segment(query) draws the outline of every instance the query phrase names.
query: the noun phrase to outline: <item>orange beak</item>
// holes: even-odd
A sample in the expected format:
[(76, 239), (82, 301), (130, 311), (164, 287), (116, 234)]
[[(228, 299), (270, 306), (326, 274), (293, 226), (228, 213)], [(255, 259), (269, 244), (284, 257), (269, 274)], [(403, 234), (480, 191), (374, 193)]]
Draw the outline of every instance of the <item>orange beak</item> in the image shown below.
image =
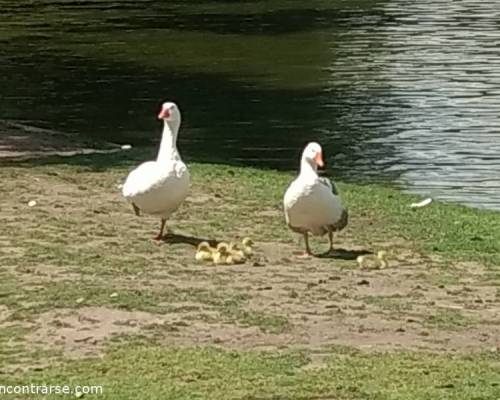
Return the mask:
[(164, 119), (169, 117), (170, 116), (170, 112), (169, 109), (165, 108), (162, 108), (162, 109), (158, 115), (158, 119)]
[(314, 159), (316, 163), (319, 167), (323, 167), (324, 166), (323, 155), (322, 157), (322, 152), (318, 152), (314, 158)]

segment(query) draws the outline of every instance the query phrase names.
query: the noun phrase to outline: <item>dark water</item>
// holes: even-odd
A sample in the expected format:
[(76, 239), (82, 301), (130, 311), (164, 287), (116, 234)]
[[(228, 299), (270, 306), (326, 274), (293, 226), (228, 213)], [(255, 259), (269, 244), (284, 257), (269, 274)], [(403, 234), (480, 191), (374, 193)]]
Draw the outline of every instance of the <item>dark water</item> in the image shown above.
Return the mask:
[(332, 175), (359, 181), (390, 180), (419, 193), (481, 207), (500, 209), (500, 7), (498, 2), (463, 0), (309, 1), (222, 1), (78, 0), (1, 0), (0, 27), (0, 118), (20, 120), (35, 125), (85, 134), (116, 142), (143, 145), (158, 139), (161, 127), (154, 117), (163, 99), (179, 102), (184, 120), (179, 143), (187, 160), (224, 162), (295, 169), (302, 146), (311, 139), (323, 143)]

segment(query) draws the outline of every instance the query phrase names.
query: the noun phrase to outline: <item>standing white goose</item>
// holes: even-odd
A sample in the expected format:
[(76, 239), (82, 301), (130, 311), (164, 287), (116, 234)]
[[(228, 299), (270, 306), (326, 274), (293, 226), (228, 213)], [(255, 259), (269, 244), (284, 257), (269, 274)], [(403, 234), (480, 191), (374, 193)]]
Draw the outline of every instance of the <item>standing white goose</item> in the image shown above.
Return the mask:
[(284, 196), (284, 207), (286, 222), (291, 230), (304, 235), (306, 250), (304, 257), (312, 254), (309, 246), (308, 237), (309, 232), (315, 235), (323, 235), (328, 232), (330, 245), (329, 252), (333, 251), (333, 232), (343, 229), (347, 225), (348, 217), (347, 209), (343, 207), (342, 203), (335, 186), (326, 178), (319, 177), (317, 171), (318, 166), (324, 166), (321, 146), (317, 143), (311, 142), (305, 148), (302, 155), (299, 175), (289, 186)]
[(161, 218), (161, 224), (160, 231), (156, 239), (159, 240), (163, 237), (163, 233), (166, 221), (185, 199), (189, 191), (190, 177), (187, 167), (181, 159), (176, 146), (177, 136), (181, 121), (180, 111), (174, 102), (164, 102), (157, 118), (163, 120), (164, 124), (163, 132), (158, 155), (156, 161), (148, 161), (141, 164), (129, 174), (122, 188), (122, 194), (132, 205), (137, 216), (141, 211)]

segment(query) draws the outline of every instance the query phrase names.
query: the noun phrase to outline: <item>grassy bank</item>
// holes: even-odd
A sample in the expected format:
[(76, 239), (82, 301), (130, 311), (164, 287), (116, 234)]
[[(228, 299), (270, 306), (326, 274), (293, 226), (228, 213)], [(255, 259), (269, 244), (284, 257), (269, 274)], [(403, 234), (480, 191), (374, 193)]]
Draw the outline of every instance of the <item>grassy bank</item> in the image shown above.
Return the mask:
[(63, 382), (72, 385), (103, 385), (103, 394), (95, 397), (105, 399), (134, 399), (138, 397), (149, 399), (327, 399), (465, 399), (497, 399), (500, 389), (500, 372), (498, 368), (498, 358), (485, 355), (472, 358), (454, 358), (447, 356), (432, 356), (425, 354), (369, 355), (341, 349), (331, 349), (331, 353), (322, 365), (311, 366), (309, 357), (303, 353), (291, 352), (283, 354), (230, 352), (212, 349), (174, 349), (149, 347), (124, 348), (113, 351), (97, 363), (91, 360), (66, 365), (61, 369), (31, 375), (28, 381), (40, 384)]
[[(189, 163), (193, 182), (189, 199), (168, 224), (174, 234), (159, 246), (151, 240), (160, 222), (148, 217), (137, 218), (120, 196), (119, 186), (129, 169), (147, 155), (136, 150), (117, 154), (48, 159), (38, 162), (4, 163), (0, 171), (5, 194), (0, 211), (2, 219), (0, 285), (0, 381), (7, 383), (43, 382), (105, 385), (104, 398), (182, 398), (244, 398), (497, 399), (499, 395), (500, 214), (437, 203), (413, 212), (408, 205), (417, 199), (387, 187), (342, 183), (338, 184), (352, 215), (348, 229), (335, 238), (337, 253), (333, 258), (297, 259), (303, 245), (285, 226), (281, 209), (282, 194), (293, 175), (279, 172), (227, 166)], [(251, 236), (257, 243), (255, 259), (243, 266), (214, 267), (195, 265), (193, 241), (204, 239), (231, 240)], [(389, 269), (380, 270), (360, 269), (354, 261), (357, 255), (382, 249), (389, 251)], [(313, 239), (313, 250), (319, 253), (327, 248), (327, 239)], [(34, 207), (27, 207), (30, 200), (38, 202)]]

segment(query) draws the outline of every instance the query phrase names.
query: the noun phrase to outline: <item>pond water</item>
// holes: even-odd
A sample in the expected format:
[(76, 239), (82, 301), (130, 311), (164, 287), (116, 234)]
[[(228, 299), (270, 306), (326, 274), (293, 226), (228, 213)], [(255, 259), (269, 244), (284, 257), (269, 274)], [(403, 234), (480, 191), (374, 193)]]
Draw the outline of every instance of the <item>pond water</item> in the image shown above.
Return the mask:
[(317, 140), (324, 146), (331, 176), (362, 182), (394, 181), (410, 191), (478, 207), (500, 209), (500, 8), (495, 1), (405, 0), (313, 0), (308, 2), (292, 0), (188, 1), (116, 0), (3, 0), (0, 21), (0, 118), (87, 135), (121, 143), (145, 145), (158, 140), (161, 128), (155, 117), (162, 100), (176, 100), (184, 113), (179, 145), (186, 160), (221, 162), (296, 170), (300, 152), (306, 141)]

